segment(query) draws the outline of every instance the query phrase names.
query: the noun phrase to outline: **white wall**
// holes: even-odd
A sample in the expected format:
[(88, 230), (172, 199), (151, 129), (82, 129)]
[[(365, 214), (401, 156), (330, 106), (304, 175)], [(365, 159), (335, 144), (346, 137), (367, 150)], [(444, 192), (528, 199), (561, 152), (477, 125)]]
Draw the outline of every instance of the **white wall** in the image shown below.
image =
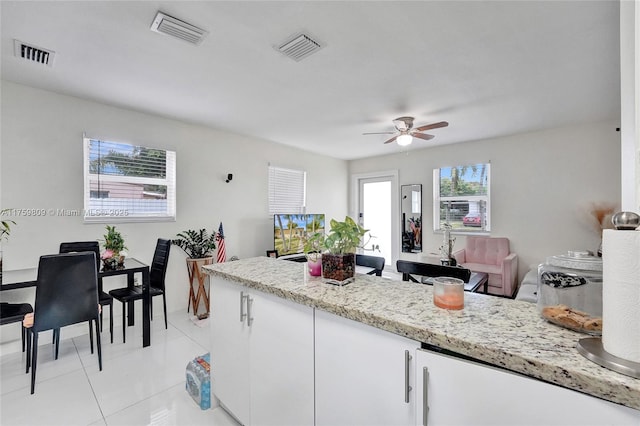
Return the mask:
[[(529, 265), (543, 261), (547, 256), (565, 253), (569, 250), (597, 250), (601, 236), (587, 225), (588, 210), (592, 203), (620, 203), (620, 133), (615, 131), (617, 124), (613, 122), (579, 124), (575, 127), (555, 129), (494, 139), (429, 148), (350, 162), (350, 174), (356, 174), (396, 168), (400, 170), (399, 185), (423, 184), (423, 237), (424, 253), (435, 252), (442, 242), (442, 234), (433, 232), (433, 168), (491, 162), (491, 182), (492, 236), (509, 237), (513, 251), (519, 255), (519, 271), (520, 279), (527, 272)], [(458, 236), (455, 248), (464, 247), (464, 236)], [(410, 256), (419, 261), (419, 255), (402, 254), (403, 259)]]
[(640, 212), (640, 173), (637, 169), (640, 157), (640, 2), (636, 1), (622, 1), (620, 5), (620, 31), (621, 93), (621, 126), (622, 148), (621, 156), (622, 170), (622, 210), (627, 211)]
[[(101, 104), (2, 81), (1, 102), (1, 206), (5, 208), (83, 209), (83, 164), (82, 135), (138, 144), (177, 151), (177, 218), (176, 222), (124, 224), (117, 224), (125, 239), (130, 255), (150, 263), (157, 237), (173, 238), (177, 232), (188, 229), (217, 229), (222, 220), (226, 237), (227, 258), (236, 255), (243, 258), (265, 254), (265, 250), (273, 248), (273, 219), (268, 215), (267, 198), (267, 164), (307, 170), (308, 212), (326, 213), (327, 218), (343, 218), (347, 212), (348, 178), (346, 161), (325, 157), (271, 142)], [(101, 239), (104, 233), (104, 224), (84, 224), (81, 217), (18, 217), (9, 242), (3, 244), (5, 270), (35, 267), (40, 255), (56, 253), (60, 242), (65, 241)], [(168, 310), (186, 309), (188, 291), (185, 255), (175, 246), (171, 253), (167, 278)], [(232, 182), (224, 183), (227, 173), (234, 173)]]

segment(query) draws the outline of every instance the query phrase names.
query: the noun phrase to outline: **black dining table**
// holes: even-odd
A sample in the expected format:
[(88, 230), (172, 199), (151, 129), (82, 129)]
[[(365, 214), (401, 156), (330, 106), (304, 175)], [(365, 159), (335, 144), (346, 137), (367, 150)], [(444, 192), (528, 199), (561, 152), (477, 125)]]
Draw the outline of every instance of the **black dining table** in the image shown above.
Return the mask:
[[(149, 292), (150, 282), (150, 269), (148, 265), (134, 258), (126, 258), (123, 264), (112, 268), (106, 268), (102, 267), (98, 275), (98, 281), (99, 291), (103, 292), (102, 285), (103, 278), (112, 276), (127, 275), (127, 284), (130, 288), (136, 285), (135, 278), (135, 274), (139, 273), (142, 277), (141, 285), (143, 296), (142, 316), (143, 338), (143, 347), (150, 346), (150, 322), (151, 300)], [(37, 286), (37, 268), (30, 268), (21, 270), (9, 271), (4, 271), (2, 277), (2, 284), (0, 287), (0, 291), (6, 291)], [(134, 311), (134, 301), (128, 303), (127, 309), (128, 319), (128, 325), (131, 326), (135, 324)], [(113, 311), (109, 313), (113, 316)]]

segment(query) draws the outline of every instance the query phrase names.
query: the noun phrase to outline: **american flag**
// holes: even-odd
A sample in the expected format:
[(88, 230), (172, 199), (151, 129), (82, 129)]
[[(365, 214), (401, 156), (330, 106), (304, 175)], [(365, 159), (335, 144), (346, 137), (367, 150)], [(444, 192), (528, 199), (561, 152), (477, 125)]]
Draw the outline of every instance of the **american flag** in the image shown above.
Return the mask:
[(218, 245), (217, 260), (218, 263), (222, 263), (226, 261), (226, 250), (224, 237), (223, 226), (221, 221), (219, 228), (217, 236)]

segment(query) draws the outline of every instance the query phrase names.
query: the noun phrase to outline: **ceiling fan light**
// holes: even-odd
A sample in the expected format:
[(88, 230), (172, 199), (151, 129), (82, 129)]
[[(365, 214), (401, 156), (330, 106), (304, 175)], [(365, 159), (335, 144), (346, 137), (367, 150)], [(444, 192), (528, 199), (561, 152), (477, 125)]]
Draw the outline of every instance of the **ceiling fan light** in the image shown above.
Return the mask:
[(403, 134), (399, 136), (398, 136), (396, 140), (399, 146), (406, 146), (411, 144), (412, 142), (412, 136), (408, 134)]

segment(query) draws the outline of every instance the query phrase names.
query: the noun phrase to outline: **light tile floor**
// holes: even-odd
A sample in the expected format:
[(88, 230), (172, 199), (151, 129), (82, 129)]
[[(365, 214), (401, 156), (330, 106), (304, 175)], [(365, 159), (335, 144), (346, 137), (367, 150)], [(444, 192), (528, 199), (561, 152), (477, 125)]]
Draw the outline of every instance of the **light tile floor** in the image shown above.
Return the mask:
[(169, 313), (169, 328), (165, 330), (161, 312), (156, 313), (152, 325), (151, 346), (143, 349), (140, 324), (127, 328), (127, 343), (123, 344), (120, 318), (114, 317), (114, 343), (110, 345), (108, 329), (102, 331), (103, 370), (99, 371), (97, 354), (90, 354), (88, 334), (65, 338), (65, 329), (63, 329), (58, 360), (54, 360), (50, 333), (41, 333), (37, 370), (35, 394), (30, 395), (30, 374), (25, 374), (25, 358), (23, 352), (3, 353), (0, 357), (0, 422), (3, 426), (21, 425), (181, 425), (236, 426), (236, 422), (220, 407), (202, 411), (185, 390), (185, 369), (190, 360), (209, 351), (209, 334), (208, 319), (196, 325), (185, 311)]

